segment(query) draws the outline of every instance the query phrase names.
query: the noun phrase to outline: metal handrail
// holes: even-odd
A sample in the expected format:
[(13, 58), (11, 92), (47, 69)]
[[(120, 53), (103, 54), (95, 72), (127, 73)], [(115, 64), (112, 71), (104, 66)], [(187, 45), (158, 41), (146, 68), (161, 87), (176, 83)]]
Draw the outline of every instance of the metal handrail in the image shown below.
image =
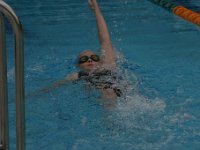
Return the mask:
[[(0, 59), (1, 63), (0, 74), (0, 94), (1, 98), (0, 96), (0, 133), (2, 137), (0, 137), (0, 143), (1, 145), (0, 150), (3, 149), (3, 145), (5, 149), (9, 149), (8, 144), (9, 146), (8, 137), (9, 133), (8, 132), (8, 120), (7, 116), (8, 112), (7, 97), (7, 76), (3, 74), (6, 72), (7, 72), (6, 58), (6, 54), (5, 37), (5, 29), (3, 16), (0, 12), (0, 37), (1, 35), (0, 42)], [(3, 142), (4, 144), (2, 145)]]
[[(12, 26), (14, 34), (15, 40), (15, 72), (16, 102), (16, 149), (19, 150), (24, 150), (25, 148), (25, 113), (24, 92), (24, 73), (23, 46), (23, 41), (22, 26), (17, 16), (10, 6), (4, 2), (5, 1), (0, 0), (0, 13), (1, 13), (8, 19)], [(0, 70), (1, 74), (0, 74), (4, 79), (0, 80), (3, 84), (1, 84), (0, 89), (0, 100), (2, 104), (7, 105), (7, 78), (6, 80), (7, 73), (6, 66), (6, 62), (5, 41), (5, 36), (3, 37), (2, 35), (1, 41), (4, 42), (3, 46), (1, 47), (1, 51), (0, 55), (3, 54), (1, 57), (2, 57), (0, 66)], [(2, 106), (1, 110), (2, 114), (0, 119), (4, 119), (5, 120), (1, 121), (1, 132), (4, 132), (4, 137), (1, 137), (0, 145), (3, 147), (3, 150), (8, 150), (8, 122), (7, 124), (8, 117), (7, 106), (0, 105)], [(4, 27), (3, 22), (2, 20), (1, 23), (1, 27)], [(6, 130), (2, 131), (3, 126)], [(7, 128), (6, 126), (5, 128), (5, 121), (6, 123)], [(5, 110), (2, 110), (3, 106)], [(2, 34), (4, 30), (5, 29), (2, 30)], [(2, 17), (0, 19), (3, 20)]]

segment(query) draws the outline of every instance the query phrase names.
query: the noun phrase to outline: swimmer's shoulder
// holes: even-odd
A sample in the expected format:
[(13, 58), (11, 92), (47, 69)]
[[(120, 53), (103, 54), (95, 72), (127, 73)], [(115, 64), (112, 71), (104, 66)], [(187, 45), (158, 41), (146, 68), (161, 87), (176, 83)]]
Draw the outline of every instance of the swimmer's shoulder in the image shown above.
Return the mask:
[(89, 73), (85, 71), (80, 71), (78, 72), (72, 73), (68, 75), (64, 78), (64, 80), (69, 81), (74, 81), (80, 79), (81, 77), (85, 77), (89, 76)]
[(72, 73), (66, 76), (65, 76), (64, 80), (67, 81), (74, 81), (78, 79), (79, 77), (79, 73), (77, 72), (73, 73)]

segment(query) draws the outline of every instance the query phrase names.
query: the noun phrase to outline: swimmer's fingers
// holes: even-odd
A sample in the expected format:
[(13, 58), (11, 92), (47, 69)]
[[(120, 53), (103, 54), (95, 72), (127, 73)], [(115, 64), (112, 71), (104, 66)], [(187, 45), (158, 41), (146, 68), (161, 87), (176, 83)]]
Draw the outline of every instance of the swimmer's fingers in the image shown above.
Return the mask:
[(94, 6), (93, 5), (92, 0), (88, 0), (88, 4), (90, 8), (90, 9), (94, 10)]
[(88, 0), (88, 4), (91, 9), (94, 10), (98, 5), (96, 1), (97, 0)]

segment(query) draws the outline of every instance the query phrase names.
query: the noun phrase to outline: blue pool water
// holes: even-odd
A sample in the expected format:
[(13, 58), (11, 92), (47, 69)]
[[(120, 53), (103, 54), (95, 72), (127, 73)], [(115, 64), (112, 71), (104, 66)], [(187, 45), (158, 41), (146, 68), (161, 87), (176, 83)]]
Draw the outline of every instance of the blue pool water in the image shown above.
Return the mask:
[[(34, 96), (26, 96), (26, 144), (27, 150), (124, 150), (174, 150), (178, 149), (185, 150), (198, 150), (200, 146), (200, 75), (200, 31), (198, 27), (179, 18), (146, 0), (98, 0), (108, 25), (113, 44), (119, 54), (119, 62), (120, 70), (129, 85), (129, 91), (123, 98), (119, 98), (115, 107), (107, 107), (106, 104), (98, 99), (98, 92), (93, 89), (85, 89), (83, 83), (77, 82), (66, 85), (46, 93), (42, 93)], [(95, 23), (95, 18), (88, 9), (86, 0), (78, 0), (74, 1), (66, 0), (31, 0), (20, 0), (16, 1), (12, 0), (7, 0), (7, 3), (11, 5), (19, 16), (22, 22), (24, 28), (25, 54), (25, 83), (26, 95), (48, 85), (62, 78), (66, 75), (77, 70), (74, 64), (77, 54), (87, 48), (95, 50), (99, 48)], [(15, 149), (14, 75), (13, 52), (13, 42), (11, 30), (7, 23), (8, 71), (9, 93), (10, 133), (11, 149)], [(183, 5), (200, 12), (200, 1), (190, 0), (192, 1), (177, 1)]]

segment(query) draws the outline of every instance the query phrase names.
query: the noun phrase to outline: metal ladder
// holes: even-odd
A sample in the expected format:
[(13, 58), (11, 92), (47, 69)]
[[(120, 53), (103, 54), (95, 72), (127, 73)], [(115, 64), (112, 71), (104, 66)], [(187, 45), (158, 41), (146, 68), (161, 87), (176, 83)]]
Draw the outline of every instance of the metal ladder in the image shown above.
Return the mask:
[(24, 79), (23, 48), (23, 42), (22, 27), (20, 22), (17, 16), (9, 5), (7, 5), (4, 1), (0, 0), (0, 150), (9, 150), (9, 130), (8, 115), (7, 86), (7, 70), (6, 49), (5, 28), (4, 21), (4, 17), (8, 19), (8, 20), (11, 24), (13, 29), (15, 40), (15, 76), (16, 96), (16, 149), (19, 150), (24, 150), (25, 148), (25, 118), (24, 89)]

